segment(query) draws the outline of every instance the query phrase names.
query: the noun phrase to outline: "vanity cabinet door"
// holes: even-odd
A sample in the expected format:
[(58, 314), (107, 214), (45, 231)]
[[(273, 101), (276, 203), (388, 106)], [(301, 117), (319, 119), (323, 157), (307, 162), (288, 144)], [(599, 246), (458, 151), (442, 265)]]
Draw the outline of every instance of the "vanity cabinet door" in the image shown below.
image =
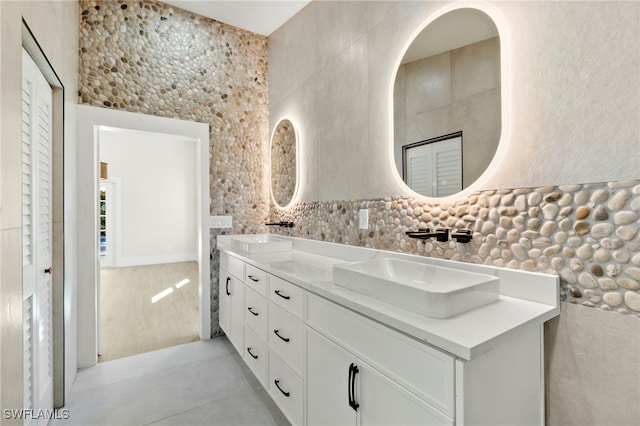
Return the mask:
[(376, 425), (454, 425), (453, 420), (437, 410), (381, 373), (371, 366), (314, 331), (308, 328), (307, 341), (307, 425), (359, 425), (363, 426)]
[(235, 280), (227, 270), (220, 268), (219, 281), (219, 325), (228, 337), (231, 333), (231, 329), (230, 325), (231, 319), (231, 290), (233, 286), (232, 280)]
[(361, 360), (357, 360), (358, 373), (355, 380), (360, 391), (356, 396), (356, 402), (360, 405), (359, 410), (360, 419), (359, 424), (363, 426), (376, 425), (384, 426), (397, 425), (446, 425), (450, 426), (454, 425), (454, 421), (415, 396)]
[(220, 268), (219, 293), (219, 320), (220, 326), (234, 346), (243, 355), (244, 317), (244, 283), (224, 269)]
[(308, 426), (317, 425), (356, 425), (356, 411), (349, 405), (350, 397), (349, 381), (351, 377), (349, 366), (357, 361), (352, 355), (324, 337), (309, 328), (307, 334), (307, 372), (306, 376), (307, 398), (307, 422)]

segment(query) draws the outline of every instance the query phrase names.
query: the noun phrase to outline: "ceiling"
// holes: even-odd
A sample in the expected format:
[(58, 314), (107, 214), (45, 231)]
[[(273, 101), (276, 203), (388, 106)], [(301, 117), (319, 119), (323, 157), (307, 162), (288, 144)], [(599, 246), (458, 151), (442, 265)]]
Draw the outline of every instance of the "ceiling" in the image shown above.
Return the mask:
[(486, 14), (478, 9), (468, 8), (461, 8), (445, 14), (430, 23), (412, 42), (401, 63), (407, 63), (461, 47), (499, 35), (493, 20)]
[(268, 36), (308, 4), (312, 0), (183, 0), (162, 0), (163, 2), (216, 20), (260, 34)]

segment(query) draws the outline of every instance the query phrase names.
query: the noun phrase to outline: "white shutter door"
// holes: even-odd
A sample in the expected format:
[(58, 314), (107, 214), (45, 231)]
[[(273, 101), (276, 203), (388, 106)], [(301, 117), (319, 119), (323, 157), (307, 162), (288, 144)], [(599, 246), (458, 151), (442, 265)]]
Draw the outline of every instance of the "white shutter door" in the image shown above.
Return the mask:
[(29, 76), (23, 76), (22, 89), (22, 131), (21, 135), (22, 157), (22, 217), (23, 239), (23, 267), (27, 267), (33, 265), (33, 241), (34, 231), (32, 210), (33, 202), (32, 177), (33, 177), (33, 162), (32, 121), (33, 123), (32, 111), (33, 103), (32, 96), (34, 89), (32, 86), (32, 78), (25, 78)]
[(33, 296), (29, 296), (25, 299), (23, 299), (23, 347), (24, 351), (23, 356), (24, 394), (24, 409), (33, 409), (34, 405), (34, 368), (33, 364), (34, 344), (34, 340), (33, 303)]
[(34, 302), (36, 290), (36, 275), (34, 245), (35, 247), (34, 191), (34, 141), (33, 131), (35, 96), (35, 78), (31, 59), (23, 50), (22, 67), (22, 196), (23, 272), (23, 346), (24, 404), (26, 409), (34, 409), (36, 405), (35, 398), (35, 386), (34, 361), (36, 357)]
[(51, 201), (52, 185), (51, 174), (52, 160), (52, 91), (46, 80), (28, 54), (23, 50), (22, 67), (23, 71), (22, 160), (23, 172), (22, 176), (23, 260), (23, 283), (24, 371), (25, 402), (29, 402), (34, 410), (51, 409), (53, 405), (52, 364), (52, 277), (50, 272), (45, 272), (52, 264), (52, 208)]
[(406, 150), (407, 182), (408, 186), (417, 193), (425, 195), (432, 195), (433, 182), (432, 179), (432, 151), (429, 143), (412, 148)]
[(52, 196), (52, 169), (52, 91), (43, 75), (38, 72), (37, 109), (37, 204), (36, 209), (38, 213), (37, 232), (37, 285), (38, 293), (37, 297), (38, 315), (38, 372), (39, 408), (53, 408), (52, 333), (52, 274), (44, 271), (52, 266)]
[(457, 137), (450, 139), (437, 142), (432, 144), (433, 154), (433, 161), (434, 181), (436, 185), (434, 196), (442, 197), (454, 194), (462, 190), (462, 156), (461, 137)]

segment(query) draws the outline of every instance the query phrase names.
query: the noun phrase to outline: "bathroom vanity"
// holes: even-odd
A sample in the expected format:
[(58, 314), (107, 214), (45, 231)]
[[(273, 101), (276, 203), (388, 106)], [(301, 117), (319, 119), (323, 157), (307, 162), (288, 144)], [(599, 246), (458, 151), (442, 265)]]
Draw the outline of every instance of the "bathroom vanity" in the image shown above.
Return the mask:
[(544, 425), (544, 370), (543, 323), (559, 314), (558, 278), (554, 276), (273, 235), (246, 236), (217, 236), (220, 253), (220, 325), (235, 348), (292, 424), (324, 425), (417, 424), (440, 425)]

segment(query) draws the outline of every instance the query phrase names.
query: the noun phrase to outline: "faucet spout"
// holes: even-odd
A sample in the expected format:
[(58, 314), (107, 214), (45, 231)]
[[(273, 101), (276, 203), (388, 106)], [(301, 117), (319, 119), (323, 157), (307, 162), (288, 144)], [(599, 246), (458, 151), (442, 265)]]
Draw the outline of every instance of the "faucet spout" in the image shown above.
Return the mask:
[(416, 231), (407, 231), (406, 234), (411, 238), (417, 238), (423, 240), (431, 238), (435, 238), (439, 242), (445, 242), (449, 241), (450, 234), (450, 230), (447, 228), (441, 228), (434, 231), (436, 232), (432, 232), (430, 228), (422, 229)]

